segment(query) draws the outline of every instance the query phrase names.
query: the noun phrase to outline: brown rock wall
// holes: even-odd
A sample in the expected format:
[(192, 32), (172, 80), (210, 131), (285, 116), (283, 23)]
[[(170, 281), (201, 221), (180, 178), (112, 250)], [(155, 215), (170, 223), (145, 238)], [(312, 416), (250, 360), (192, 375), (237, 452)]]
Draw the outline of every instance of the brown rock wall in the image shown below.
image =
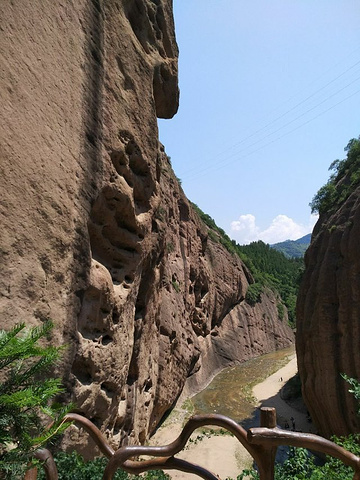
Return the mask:
[(1, 260), (2, 274), (0, 280), (1, 295), (0, 308), (2, 321), (8, 326), (20, 321), (35, 322), (49, 316), (60, 322), (60, 330), (74, 331), (73, 320), (79, 304), (76, 293), (84, 283), (84, 269), (89, 263), (86, 220), (97, 175), (96, 159), (89, 147), (85, 131), (93, 112), (87, 107), (87, 99), (93, 89), (92, 64), (87, 59), (88, 37), (84, 27), (85, 23), (95, 22), (94, 13), (87, 2), (55, 2), (50, 1), (12, 2), (6, 0), (0, 4), (1, 98), (0, 156), (1, 208), (0, 212), (2, 229), (1, 242)]
[[(219, 243), (213, 242), (184, 195), (158, 137), (157, 117), (172, 117), (178, 108), (177, 53), (170, 0), (92, 1), (55, 1), (13, 2), (6, 0), (0, 4), (1, 50), (4, 68), (1, 74), (1, 187), (3, 194), (0, 213), (3, 234), (1, 241), (1, 325), (7, 327), (20, 320), (35, 324), (49, 316), (55, 320), (54, 342), (69, 344), (61, 370), (71, 396), (80, 410), (116, 442), (143, 442), (181, 393), (186, 378), (198, 372), (199, 384), (217, 368), (290, 344), (291, 332), (277, 317), (276, 299), (267, 296), (255, 308), (245, 305), (244, 299), (250, 276), (240, 260), (227, 252)], [(80, 434), (74, 427), (67, 441), (77, 442)]]
[(348, 393), (349, 386), (341, 377), (342, 372), (354, 378), (360, 378), (360, 358), (358, 352), (360, 333), (359, 329), (360, 307), (360, 260), (359, 249), (360, 227), (360, 189), (358, 188), (334, 214), (321, 216), (314, 230), (311, 244), (306, 255), (306, 268), (297, 306), (297, 327), (296, 344), (300, 376), (302, 380), (304, 398), (312, 417), (323, 435), (329, 436), (333, 434), (342, 435), (358, 431), (360, 424), (353, 396)]
[(288, 347), (293, 341), (293, 334), (288, 325), (287, 316), (281, 321), (278, 317), (277, 306), (280, 300), (268, 289), (261, 295), (261, 302), (252, 307), (243, 300), (234, 304), (227, 314), (215, 325), (208, 336), (200, 339), (201, 353), (198, 364), (198, 369), (186, 381), (182, 394), (182, 399), (190, 396), (204, 388), (219, 371), (228, 366), (246, 361), (262, 354)]

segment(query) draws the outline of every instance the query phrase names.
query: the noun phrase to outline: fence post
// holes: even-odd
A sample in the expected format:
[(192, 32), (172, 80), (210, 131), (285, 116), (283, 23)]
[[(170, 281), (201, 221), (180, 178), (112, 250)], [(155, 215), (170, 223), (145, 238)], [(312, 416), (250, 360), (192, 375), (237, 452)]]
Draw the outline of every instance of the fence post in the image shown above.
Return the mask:
[[(260, 480), (274, 480), (274, 469), (275, 459), (277, 448), (276, 446), (271, 446), (269, 447), (263, 446), (263, 450), (260, 455), (262, 461), (258, 465)], [(272, 428), (276, 428), (276, 409), (272, 407), (260, 407), (260, 427)]]

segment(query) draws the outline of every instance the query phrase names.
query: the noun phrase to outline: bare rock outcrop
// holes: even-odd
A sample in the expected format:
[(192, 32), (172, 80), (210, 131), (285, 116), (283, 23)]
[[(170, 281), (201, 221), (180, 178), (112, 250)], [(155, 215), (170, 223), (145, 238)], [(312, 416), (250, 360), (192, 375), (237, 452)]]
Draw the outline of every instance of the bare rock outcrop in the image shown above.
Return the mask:
[[(262, 303), (250, 308), (244, 300), (251, 276), (242, 262), (213, 240), (184, 195), (158, 137), (157, 117), (171, 118), (178, 108), (177, 51), (170, 0), (55, 1), (35, 0), (25, 7), (20, 3), (3, 0), (0, 6), (1, 50), (3, 66), (1, 73), (1, 226), (1, 326), (7, 328), (17, 322), (37, 323), (50, 316), (56, 324), (53, 342), (68, 345), (60, 371), (77, 408), (103, 430), (115, 443), (144, 442), (179, 396), (188, 377), (194, 377), (199, 386), (217, 368), (289, 345), (292, 341), (292, 331), (278, 317), (275, 296), (264, 294)], [(74, 427), (67, 441), (77, 442), (80, 434)]]
[(350, 387), (340, 375), (344, 373), (356, 379), (360, 378), (359, 333), (360, 303), (360, 252), (359, 248), (360, 228), (360, 188), (358, 187), (350, 196), (334, 213), (321, 215), (314, 229), (311, 244), (306, 254), (306, 267), (297, 306), (297, 323), (296, 346), (304, 399), (314, 421), (323, 435), (342, 435), (359, 431), (360, 422), (354, 397), (348, 393)]

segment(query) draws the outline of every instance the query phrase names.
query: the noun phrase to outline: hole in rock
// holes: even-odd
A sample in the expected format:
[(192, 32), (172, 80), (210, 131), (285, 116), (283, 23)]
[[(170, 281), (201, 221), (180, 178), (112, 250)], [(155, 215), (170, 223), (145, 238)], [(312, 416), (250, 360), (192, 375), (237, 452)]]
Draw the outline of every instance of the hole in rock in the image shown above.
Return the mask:
[(100, 418), (98, 417), (93, 417), (89, 419), (94, 425), (100, 429), (102, 425), (102, 422)]
[(137, 381), (138, 377), (136, 374), (132, 374), (134, 375), (129, 375), (127, 380), (127, 384), (130, 386), (131, 386)]
[(116, 386), (110, 382), (104, 382), (101, 384), (101, 388), (108, 397), (113, 398), (115, 394), (116, 390)]
[(112, 321), (114, 325), (118, 324), (120, 320), (120, 315), (117, 309), (114, 309), (112, 315)]
[(152, 222), (152, 232), (154, 233), (158, 233), (159, 231), (157, 223), (157, 221), (153, 219)]
[(150, 390), (153, 384), (151, 378), (149, 378), (146, 382), (144, 387), (144, 391), (147, 392)]
[(72, 372), (77, 379), (84, 385), (89, 385), (94, 382), (93, 381), (92, 377), (87, 365), (85, 363), (78, 360), (79, 361), (75, 361), (73, 365)]
[(102, 343), (103, 345), (107, 345), (113, 341), (113, 338), (109, 335), (104, 335), (102, 339)]
[(119, 434), (120, 430), (121, 432), (122, 422), (120, 421), (116, 421), (113, 431), (114, 436), (115, 435)]

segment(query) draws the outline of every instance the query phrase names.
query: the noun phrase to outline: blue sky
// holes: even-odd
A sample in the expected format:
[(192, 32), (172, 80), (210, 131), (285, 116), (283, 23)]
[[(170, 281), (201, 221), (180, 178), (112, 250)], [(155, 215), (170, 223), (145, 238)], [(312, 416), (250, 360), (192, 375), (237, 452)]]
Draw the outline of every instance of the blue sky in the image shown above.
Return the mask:
[(329, 177), (328, 167), (333, 160), (345, 157), (344, 148), (350, 139), (360, 135), (360, 1), (354, 0), (173, 0), (177, 40), (180, 50), (179, 65), (180, 109), (172, 120), (159, 120), (160, 139), (171, 159), (176, 175), (180, 178), (187, 197), (213, 218), (239, 244), (261, 239), (268, 243), (298, 238), (311, 231), (315, 219), (311, 218), (309, 203), (314, 195)]

